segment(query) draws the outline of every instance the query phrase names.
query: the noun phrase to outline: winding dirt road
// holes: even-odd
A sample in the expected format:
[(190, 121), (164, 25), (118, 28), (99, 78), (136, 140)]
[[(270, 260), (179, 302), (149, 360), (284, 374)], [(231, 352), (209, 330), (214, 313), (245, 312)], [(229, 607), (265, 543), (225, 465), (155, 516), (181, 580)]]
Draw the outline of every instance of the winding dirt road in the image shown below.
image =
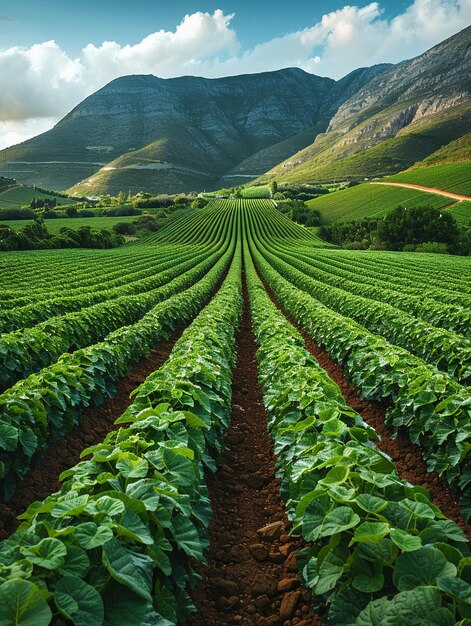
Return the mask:
[(471, 202), (471, 196), (461, 195), (446, 191), (433, 188), (426, 187), (418, 185), (398, 182), (378, 182), (374, 181), (369, 183), (372, 184), (379, 185), (394, 186), (414, 189), (418, 190), (439, 195), (453, 199), (460, 202), (466, 200)]

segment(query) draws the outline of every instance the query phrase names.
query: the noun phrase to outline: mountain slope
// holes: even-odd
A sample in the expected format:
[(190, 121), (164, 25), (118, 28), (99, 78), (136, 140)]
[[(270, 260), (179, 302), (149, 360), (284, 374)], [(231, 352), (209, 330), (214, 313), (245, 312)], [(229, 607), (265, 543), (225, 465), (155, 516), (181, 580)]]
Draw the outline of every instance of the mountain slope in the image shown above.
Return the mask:
[(380, 176), (397, 172), (423, 160), (451, 141), (459, 139), (471, 126), (471, 101), (470, 86), (471, 66), (471, 26), (416, 58), (387, 69), (367, 83), (341, 105), (331, 120), (326, 133), (318, 136), (312, 144), (270, 171), (262, 180), (275, 177), (282, 181), (313, 181)]
[(56, 188), (73, 187), (74, 194), (115, 192), (121, 189), (165, 191), (178, 191), (207, 188), (227, 173), (238, 174), (237, 165), (244, 163), (242, 170), (256, 166), (255, 176), (263, 173), (294, 152), (308, 145), (317, 133), (325, 130), (329, 121), (341, 103), (373, 76), (383, 71), (388, 66), (377, 66), (356, 71), (341, 81), (318, 77), (295, 68), (257, 74), (214, 79), (183, 77), (165, 80), (152, 76), (126, 76), (113, 81), (81, 103), (50, 131), (28, 141), (0, 152), (0, 172), (22, 181)]

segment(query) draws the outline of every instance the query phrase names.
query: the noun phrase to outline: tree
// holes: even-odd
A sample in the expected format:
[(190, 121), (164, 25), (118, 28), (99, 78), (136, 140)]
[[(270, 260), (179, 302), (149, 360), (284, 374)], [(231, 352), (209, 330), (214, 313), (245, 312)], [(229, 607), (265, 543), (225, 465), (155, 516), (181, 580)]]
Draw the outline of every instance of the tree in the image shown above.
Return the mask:
[(269, 184), (268, 185), (270, 192), (271, 197), (274, 198), (272, 197), (276, 194), (278, 190), (278, 186), (276, 180), (271, 180)]
[(390, 250), (403, 250), (404, 246), (412, 244), (416, 245), (427, 242), (438, 242), (453, 245), (459, 240), (459, 231), (455, 218), (450, 214), (430, 206), (412, 208), (398, 207), (389, 213), (379, 225), (378, 232), (380, 238)]

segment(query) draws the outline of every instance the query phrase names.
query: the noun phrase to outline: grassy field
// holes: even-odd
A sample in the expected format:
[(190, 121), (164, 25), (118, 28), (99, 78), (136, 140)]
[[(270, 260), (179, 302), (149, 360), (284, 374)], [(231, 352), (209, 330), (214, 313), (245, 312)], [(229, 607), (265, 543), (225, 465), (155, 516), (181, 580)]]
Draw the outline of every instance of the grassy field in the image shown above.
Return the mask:
[(360, 185), (316, 198), (305, 203), (310, 207), (319, 211), (325, 223), (346, 221), (368, 217), (378, 217), (383, 216), (398, 206), (402, 206), (410, 208), (420, 206), (432, 206), (440, 208), (450, 204), (450, 199), (441, 196), (419, 191), (404, 188), (380, 186), (365, 183)]
[(242, 197), (249, 199), (256, 199), (260, 198), (263, 199), (270, 198), (270, 191), (268, 186), (263, 185), (261, 186), (253, 186), (242, 189)]
[(462, 225), (471, 224), (471, 201), (463, 201), (453, 205), (448, 209), (450, 213), (454, 216), (458, 224)]
[(459, 194), (467, 195), (471, 196), (471, 160), (466, 162), (443, 164), (430, 167), (413, 169), (400, 173), (384, 180), (397, 182), (401, 182), (420, 185), (444, 190)]
[(9, 188), (4, 191), (0, 191), (0, 208), (19, 208), (24, 205), (29, 205), (33, 197), (40, 199), (47, 199), (56, 198), (58, 204), (66, 204), (75, 203), (76, 201), (71, 199), (58, 197), (43, 193), (35, 189), (19, 185), (15, 187)]
[[(127, 216), (123, 217), (104, 217), (82, 218), (63, 218), (49, 219), (45, 220), (46, 226), (50, 233), (56, 234), (64, 227), (70, 228), (75, 230), (83, 226), (89, 226), (95, 229), (106, 229), (110, 230), (114, 224), (121, 222), (131, 222), (136, 218), (132, 216)], [(6, 224), (12, 228), (17, 229), (28, 224), (32, 223), (32, 220), (5, 220), (0, 223)]]

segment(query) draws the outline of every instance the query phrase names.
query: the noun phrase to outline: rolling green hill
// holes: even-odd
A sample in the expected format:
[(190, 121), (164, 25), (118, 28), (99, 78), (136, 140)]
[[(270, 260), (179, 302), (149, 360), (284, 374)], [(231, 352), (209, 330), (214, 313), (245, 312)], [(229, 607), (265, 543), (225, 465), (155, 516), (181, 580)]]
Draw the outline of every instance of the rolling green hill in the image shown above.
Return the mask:
[(20, 185), (14, 185), (2, 190), (0, 187), (0, 208), (19, 208), (25, 205), (29, 205), (34, 196), (37, 199), (56, 199), (58, 204), (65, 204), (77, 202), (69, 198), (64, 198), (45, 193), (33, 188)]
[(442, 196), (420, 191), (397, 187), (377, 186), (365, 183), (354, 187), (321, 196), (306, 203), (310, 208), (320, 211), (324, 223), (340, 222), (354, 220), (369, 217), (382, 217), (398, 206), (410, 208), (420, 206), (432, 206), (440, 208), (451, 204), (451, 200)]
[(401, 182), (429, 187), (464, 195), (471, 196), (471, 160), (466, 162), (445, 164), (428, 167), (414, 168), (385, 179), (386, 181), (397, 182)]

